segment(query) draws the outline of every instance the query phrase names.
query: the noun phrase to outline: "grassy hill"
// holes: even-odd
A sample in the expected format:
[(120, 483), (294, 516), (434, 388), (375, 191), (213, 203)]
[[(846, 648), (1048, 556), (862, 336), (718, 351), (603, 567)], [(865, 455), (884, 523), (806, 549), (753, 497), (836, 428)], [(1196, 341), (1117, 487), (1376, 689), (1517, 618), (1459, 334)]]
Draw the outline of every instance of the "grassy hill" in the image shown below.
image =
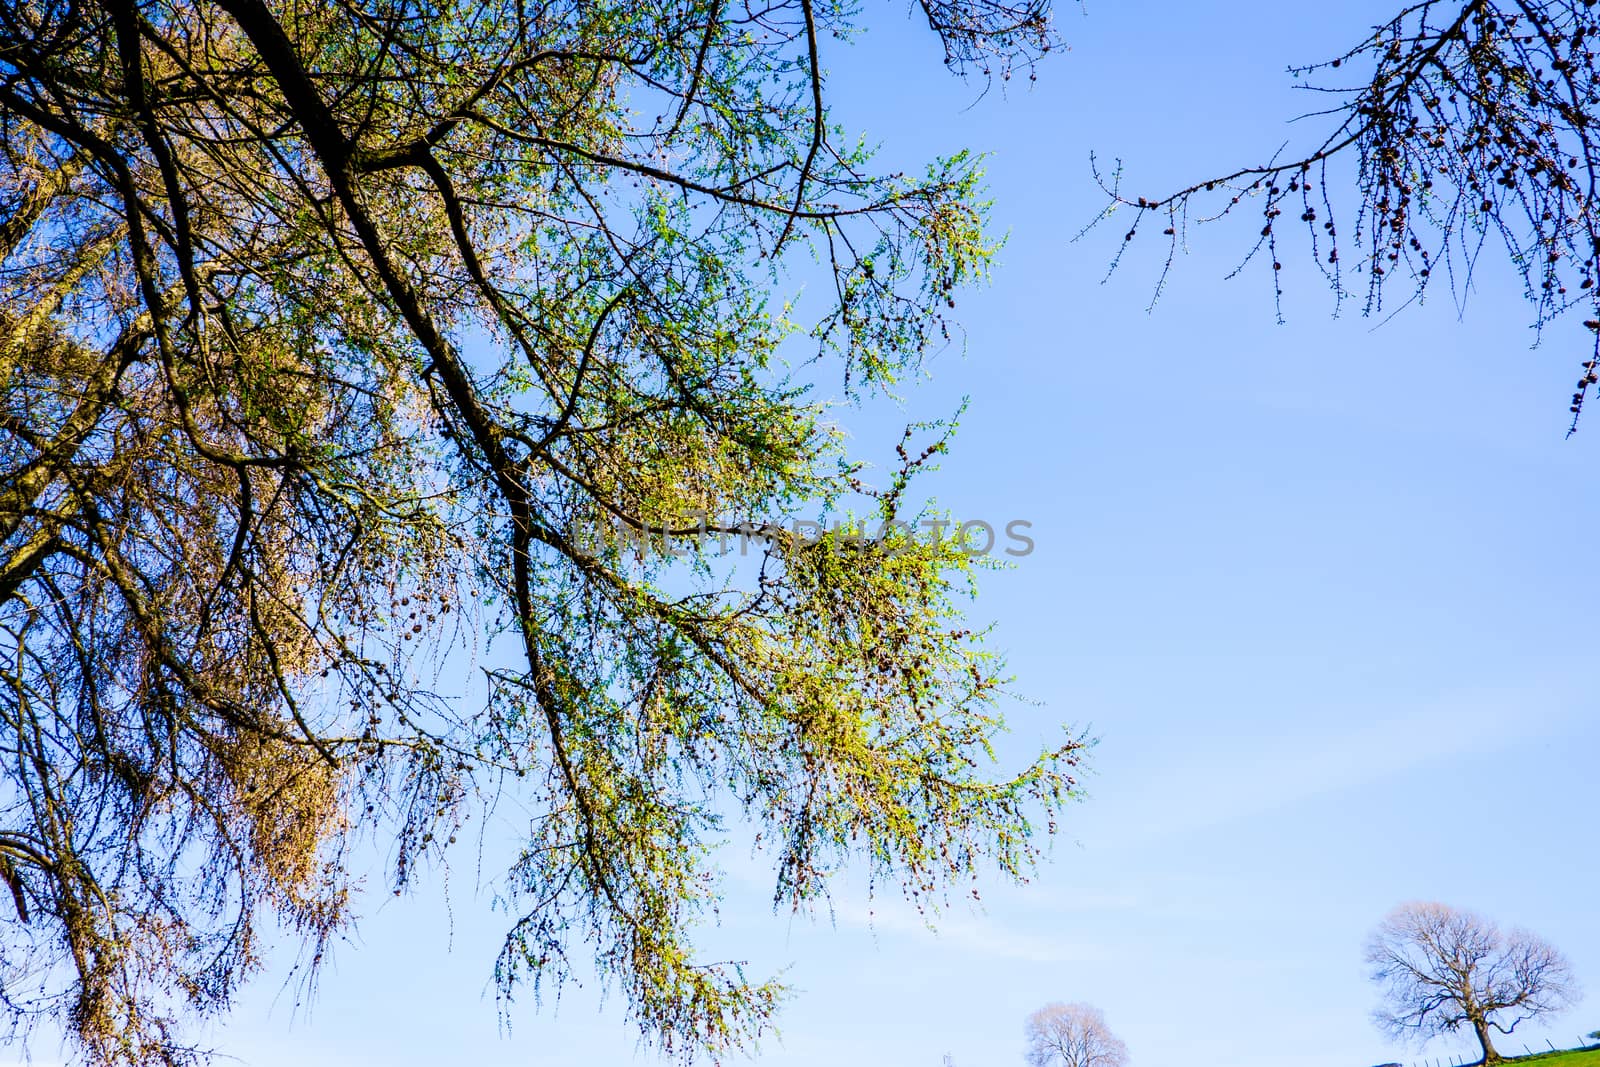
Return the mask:
[(1517, 1057), (1506, 1062), (1526, 1064), (1530, 1067), (1600, 1067), (1600, 1046), (1581, 1050), (1539, 1054), (1529, 1057)]
[[(1600, 1046), (1592, 1046), (1583, 1049), (1538, 1053), (1528, 1056), (1519, 1056), (1507, 1057), (1503, 1062), (1507, 1064), (1525, 1065), (1525, 1067), (1600, 1067)], [(1401, 1067), (1406, 1067), (1412, 1061), (1406, 1061)]]

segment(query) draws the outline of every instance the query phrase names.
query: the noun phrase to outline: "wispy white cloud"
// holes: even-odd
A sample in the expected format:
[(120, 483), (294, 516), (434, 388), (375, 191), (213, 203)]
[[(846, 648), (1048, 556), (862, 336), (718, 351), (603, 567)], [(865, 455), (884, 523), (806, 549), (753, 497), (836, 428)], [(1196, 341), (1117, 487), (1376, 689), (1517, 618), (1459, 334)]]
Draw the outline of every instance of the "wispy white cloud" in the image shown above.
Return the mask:
[(867, 929), (879, 936), (900, 937), (914, 936), (932, 940), (943, 947), (978, 956), (1035, 963), (1082, 963), (1108, 959), (1108, 949), (1092, 943), (1040, 933), (1037, 929), (1019, 929), (983, 914), (959, 914), (952, 911), (932, 918), (932, 924), (910, 905), (898, 900), (867, 904), (852, 901), (837, 905), (834, 910), (835, 920), (841, 925)]
[(1147, 841), (1216, 826), (1289, 806), (1327, 793), (1354, 788), (1551, 735), (1574, 717), (1575, 698), (1566, 692), (1536, 687), (1452, 694), (1427, 706), (1389, 715), (1370, 707), (1359, 709), (1360, 721), (1295, 728), (1290, 710), (1281, 733), (1259, 740), (1200, 736), (1180, 764), (1171, 764), (1126, 784), (1116, 813), (1119, 839)]

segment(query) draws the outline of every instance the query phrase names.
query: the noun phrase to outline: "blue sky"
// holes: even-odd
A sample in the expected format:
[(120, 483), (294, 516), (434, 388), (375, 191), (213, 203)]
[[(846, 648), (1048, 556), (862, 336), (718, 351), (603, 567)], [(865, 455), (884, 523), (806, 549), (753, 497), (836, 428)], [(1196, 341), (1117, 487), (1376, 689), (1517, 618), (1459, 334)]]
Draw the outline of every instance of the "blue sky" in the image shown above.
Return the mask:
[[(898, 422), (947, 414), (964, 394), (973, 398), (953, 453), (929, 488), (961, 517), (1031, 520), (1039, 548), (1011, 571), (988, 577), (975, 615), (993, 621), (1027, 702), (1010, 709), (1018, 753), (1072, 721), (1101, 737), (1086, 793), (1030, 886), (985, 885), (983, 912), (957, 905), (934, 934), (896, 907), (841, 882), (831, 923), (770, 914), (770, 876), (734, 853), (722, 926), (707, 932), (708, 953), (735, 953), (763, 973), (784, 969), (798, 992), (757, 1063), (846, 1067), (1019, 1065), (1025, 1015), (1048, 1000), (1088, 1000), (1102, 1007), (1139, 1067), (1350, 1067), (1423, 1056), (1384, 1041), (1367, 1020), (1375, 995), (1359, 961), (1364, 936), (1395, 903), (1436, 898), (1532, 928), (1565, 949), (1593, 997), (1575, 1012), (1502, 1046), (1565, 1044), (1600, 1026), (1600, 843), (1592, 833), (1600, 792), (1590, 547), (1599, 531), (1600, 423), (1565, 441), (1566, 401), (1587, 341), (1578, 321), (1560, 323), (1534, 351), (1518, 283), (1499, 263), (1485, 267), (1462, 314), (1443, 291), (1380, 327), (1348, 306), (1339, 317), (1309, 263), (1286, 257), (1286, 325), (1275, 324), (1266, 268), (1223, 282), (1254, 234), (1248, 220), (1204, 234), (1153, 313), (1145, 312), (1160, 262), (1137, 257), (1101, 285), (1120, 228), (1071, 240), (1100, 207), (1086, 155), (1121, 156), (1139, 190), (1153, 192), (1265, 154), (1297, 131), (1285, 64), (1339, 53), (1387, 10), (1382, 4), (1122, 3), (1063, 7), (1058, 20), (1072, 48), (1042, 66), (1038, 84), (981, 99), (941, 70), (937, 46), (895, 5), (868, 5), (865, 35), (825, 50), (836, 120), (883, 140), (887, 166), (908, 166), (963, 146), (986, 150), (998, 224), (1011, 234), (991, 287), (963, 299), (968, 352), (942, 356), (900, 409), (873, 406), (840, 414), (864, 451), (884, 455)], [(396, 901), (375, 892), (357, 942), (340, 950), (308, 1015), (270, 970), (211, 1042), (249, 1065), (579, 1065), (635, 1062), (621, 1004), (586, 986), (542, 1007), (517, 1003), (503, 1032), (489, 981), (498, 928), (467, 860), (443, 888)], [(1441, 1041), (1429, 1058), (1465, 1049)]]

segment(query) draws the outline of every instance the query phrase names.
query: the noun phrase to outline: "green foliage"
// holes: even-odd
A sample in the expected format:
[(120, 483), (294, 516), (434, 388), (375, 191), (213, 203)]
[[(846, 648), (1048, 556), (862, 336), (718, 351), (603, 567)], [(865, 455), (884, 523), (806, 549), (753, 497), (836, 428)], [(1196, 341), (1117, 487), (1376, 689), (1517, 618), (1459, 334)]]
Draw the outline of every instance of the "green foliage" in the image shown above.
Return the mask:
[[(19, 917), (4, 927), (5, 1005), (15, 1021), (60, 1019), (92, 1062), (175, 1062), (199, 1055), (181, 1038), (186, 1017), (218, 1015), (259, 960), (259, 928), (276, 916), (307, 941), (310, 967), (354, 915), (349, 843), (368, 832), (390, 839), (399, 893), (505, 790), (534, 815), (499, 888), (514, 917), (495, 971), (504, 997), (561, 984), (584, 957), (621, 993), (644, 1038), (683, 1056), (745, 1049), (770, 1026), (782, 985), (694, 955), (694, 930), (723, 892), (713, 855), (734, 821), (751, 826), (774, 868), (774, 904), (807, 909), (853, 863), (930, 911), (986, 868), (1023, 878), (1071, 783), (1082, 743), (1070, 734), (1012, 772), (996, 766), (1002, 662), (961, 620), (977, 564), (947, 538), (767, 539), (754, 559), (721, 559), (711, 550), (747, 519), (814, 513), (900, 522), (913, 481), (943, 439), (871, 489), (806, 384), (784, 371), (779, 346), (809, 339), (853, 396), (892, 387), (948, 338), (955, 291), (982, 278), (993, 254), (976, 158), (962, 152), (914, 177), (886, 175), (833, 124), (822, 95), (821, 43), (853, 30), (847, 7), (799, 2), (748, 21), (717, 2), (355, 4), (285, 5), (273, 0), (102, 0), (0, 10), (0, 192), (15, 209), (0, 230), (0, 397), (6, 494), (0, 502), (0, 714), (22, 757), (0, 768), (0, 857)], [(1041, 8), (960, 1), (927, 7), (951, 66), (1004, 76), (1051, 42)], [(477, 648), (489, 666), (487, 702), (475, 708), (433, 693), (438, 661)], [(772, 298), (820, 265), (838, 301), (802, 323)], [(664, 526), (700, 544), (687, 558), (641, 551), (641, 538)]]

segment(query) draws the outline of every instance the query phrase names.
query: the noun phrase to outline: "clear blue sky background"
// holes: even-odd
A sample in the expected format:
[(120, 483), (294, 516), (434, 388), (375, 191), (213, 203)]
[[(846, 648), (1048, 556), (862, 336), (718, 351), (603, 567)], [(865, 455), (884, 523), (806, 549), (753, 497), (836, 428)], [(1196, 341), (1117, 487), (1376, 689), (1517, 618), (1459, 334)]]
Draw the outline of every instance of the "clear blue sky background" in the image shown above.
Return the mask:
[[(1304, 259), (1287, 261), (1287, 325), (1275, 325), (1266, 267), (1222, 281), (1254, 234), (1249, 218), (1204, 237), (1153, 314), (1144, 313), (1159, 263), (1140, 259), (1102, 286), (1121, 227), (1070, 243), (1099, 207), (1086, 153), (1123, 156), (1138, 192), (1154, 192), (1266, 153), (1297, 130), (1285, 121), (1303, 108), (1282, 68), (1340, 52), (1389, 9), (1383, 4), (1161, 3), (1121, 0), (1058, 13), (1071, 51), (1050, 57), (1031, 92), (1024, 81), (983, 100), (942, 71), (936, 44), (898, 5), (870, 3), (855, 43), (824, 42), (836, 120), (884, 140), (885, 163), (900, 168), (964, 146), (987, 150), (998, 224), (1012, 234), (991, 288), (963, 300), (969, 352), (942, 357), (902, 409), (843, 413), (863, 449), (883, 455), (898, 421), (947, 414), (965, 393), (974, 399), (953, 454), (930, 489), (962, 517), (1032, 520), (1039, 548), (1013, 571), (989, 577), (976, 613), (992, 620), (1030, 704), (1011, 709), (1019, 752), (1071, 720), (1102, 737), (1087, 790), (1032, 886), (986, 886), (984, 912), (957, 906), (933, 935), (886, 900), (872, 917), (860, 886), (840, 885), (833, 923), (770, 914), (770, 876), (733, 854), (728, 903), (707, 947), (786, 974), (799, 991), (759, 1064), (934, 1067), (948, 1051), (960, 1067), (1020, 1065), (1024, 1016), (1046, 1001), (1085, 999), (1102, 1007), (1139, 1067), (1356, 1067), (1422, 1055), (1385, 1042), (1367, 1020), (1375, 998), (1359, 958), (1366, 932), (1398, 901), (1437, 898), (1535, 929), (1566, 950), (1593, 996), (1547, 1031), (1559, 1046), (1599, 1026), (1600, 726), (1595, 723), (1594, 579), (1600, 423), (1565, 441), (1566, 401), (1587, 341), (1575, 318), (1532, 351), (1518, 284), (1499, 263), (1483, 271), (1463, 315), (1444, 293), (1380, 327), (1351, 309), (1330, 319), (1331, 299)], [(637, 1055), (619, 1003), (584, 987), (545, 1007), (514, 1005), (509, 1036), (500, 1031), (489, 973), (503, 916), (489, 914), (468, 859), (442, 891), (388, 901), (378, 878), (358, 942), (340, 949), (308, 1016), (270, 971), (212, 1041), (242, 1063), (396, 1067), (626, 1064)], [(1505, 1042), (1543, 1047), (1545, 1030)], [(1442, 1041), (1430, 1058), (1465, 1049)]]

